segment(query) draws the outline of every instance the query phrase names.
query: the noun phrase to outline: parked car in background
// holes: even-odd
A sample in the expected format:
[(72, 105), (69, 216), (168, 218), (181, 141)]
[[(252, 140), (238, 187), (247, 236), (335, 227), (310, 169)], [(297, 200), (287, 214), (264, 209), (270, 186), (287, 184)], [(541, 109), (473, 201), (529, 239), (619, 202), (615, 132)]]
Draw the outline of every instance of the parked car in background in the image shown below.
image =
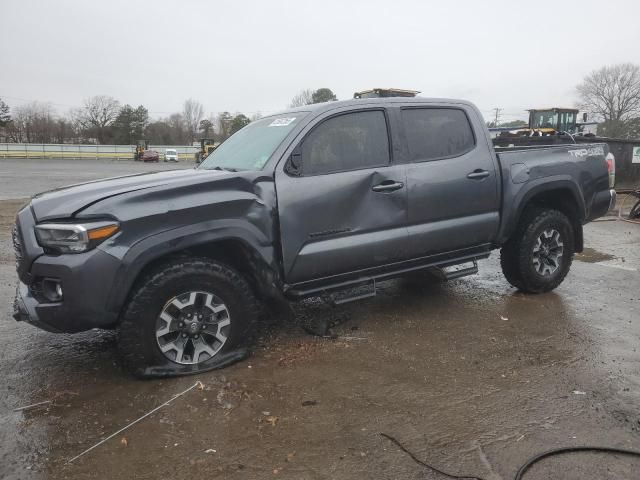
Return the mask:
[(159, 156), (158, 152), (151, 150), (148, 150), (144, 151), (140, 159), (144, 162), (159, 162)]
[(179, 158), (178, 159), (178, 154), (176, 149), (166, 149), (165, 152), (164, 161), (167, 162), (178, 162)]

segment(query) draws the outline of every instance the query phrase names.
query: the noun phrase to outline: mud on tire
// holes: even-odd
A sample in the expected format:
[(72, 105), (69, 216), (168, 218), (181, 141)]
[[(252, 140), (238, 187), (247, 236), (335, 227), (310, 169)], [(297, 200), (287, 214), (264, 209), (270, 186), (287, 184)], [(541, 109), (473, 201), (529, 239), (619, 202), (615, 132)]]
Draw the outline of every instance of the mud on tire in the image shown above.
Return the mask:
[(522, 291), (530, 293), (541, 293), (555, 289), (565, 278), (570, 268), (574, 252), (574, 231), (572, 225), (567, 216), (557, 210), (535, 207), (526, 210), (514, 234), (502, 248), (500, 255), (500, 261), (503, 273), (510, 284)]
[(221, 354), (229, 352), (238, 347), (246, 337), (249, 329), (258, 316), (259, 306), (251, 287), (244, 277), (227, 265), (205, 258), (182, 258), (172, 260), (151, 270), (135, 285), (121, 316), (118, 347), (123, 367), (135, 376), (144, 377), (147, 368), (191, 368), (193, 373), (206, 368)]

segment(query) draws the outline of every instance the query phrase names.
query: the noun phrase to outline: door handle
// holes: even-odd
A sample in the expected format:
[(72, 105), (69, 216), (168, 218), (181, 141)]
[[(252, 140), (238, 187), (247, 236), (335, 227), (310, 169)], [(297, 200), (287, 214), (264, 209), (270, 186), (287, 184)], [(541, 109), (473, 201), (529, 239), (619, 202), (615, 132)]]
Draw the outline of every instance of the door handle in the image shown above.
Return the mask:
[(477, 169), (467, 175), (467, 178), (476, 180), (485, 178), (489, 176), (490, 172), (486, 170)]
[(371, 188), (375, 192), (389, 192), (394, 191), (400, 189), (404, 187), (404, 183), (400, 182), (397, 182), (393, 180), (387, 180)]

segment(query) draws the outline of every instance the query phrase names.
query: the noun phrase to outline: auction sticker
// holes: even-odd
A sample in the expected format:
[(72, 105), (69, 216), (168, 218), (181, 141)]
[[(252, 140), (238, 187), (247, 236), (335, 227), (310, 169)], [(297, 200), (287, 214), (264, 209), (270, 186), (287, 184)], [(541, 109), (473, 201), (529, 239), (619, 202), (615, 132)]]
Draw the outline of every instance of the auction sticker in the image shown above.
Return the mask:
[(287, 126), (294, 122), (296, 119), (296, 117), (285, 117), (281, 118), (278, 118), (272, 121), (268, 126), (271, 127), (280, 127)]

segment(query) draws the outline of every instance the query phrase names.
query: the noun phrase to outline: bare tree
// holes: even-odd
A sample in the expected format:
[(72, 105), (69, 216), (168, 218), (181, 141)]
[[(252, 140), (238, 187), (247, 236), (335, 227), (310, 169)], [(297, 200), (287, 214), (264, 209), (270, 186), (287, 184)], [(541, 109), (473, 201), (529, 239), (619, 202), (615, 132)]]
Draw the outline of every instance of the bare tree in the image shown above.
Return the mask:
[(168, 122), (172, 133), (172, 135), (175, 140), (176, 144), (188, 144), (192, 142), (193, 138), (192, 133), (189, 132), (184, 118), (182, 114), (178, 113), (175, 113), (170, 115)]
[(74, 132), (73, 131), (72, 123), (67, 119), (61, 117), (56, 120), (53, 129), (53, 142), (61, 144), (73, 136)]
[(624, 134), (626, 122), (631, 119), (640, 115), (640, 66), (629, 63), (606, 66), (589, 74), (577, 88), (580, 99), (579, 107), (596, 115), (604, 121), (608, 135), (617, 135)]
[(289, 107), (294, 108), (292, 107), (297, 107), (312, 104), (313, 102), (313, 90), (309, 89), (303, 89), (298, 94), (293, 97), (290, 103)]
[(189, 99), (184, 102), (183, 115), (184, 121), (190, 136), (190, 140), (191, 142), (194, 138), (204, 114), (204, 109), (201, 103), (193, 99)]
[(85, 99), (81, 108), (74, 110), (73, 114), (75, 121), (79, 127), (90, 132), (95, 135), (99, 143), (104, 143), (107, 137), (108, 130), (117, 117), (120, 109), (119, 101), (109, 96), (100, 95)]
[(40, 143), (46, 143), (52, 141), (54, 134), (56, 120), (51, 105), (47, 103), (35, 102), (34, 102), (14, 108), (12, 119), (7, 128), (10, 139), (15, 142)]

